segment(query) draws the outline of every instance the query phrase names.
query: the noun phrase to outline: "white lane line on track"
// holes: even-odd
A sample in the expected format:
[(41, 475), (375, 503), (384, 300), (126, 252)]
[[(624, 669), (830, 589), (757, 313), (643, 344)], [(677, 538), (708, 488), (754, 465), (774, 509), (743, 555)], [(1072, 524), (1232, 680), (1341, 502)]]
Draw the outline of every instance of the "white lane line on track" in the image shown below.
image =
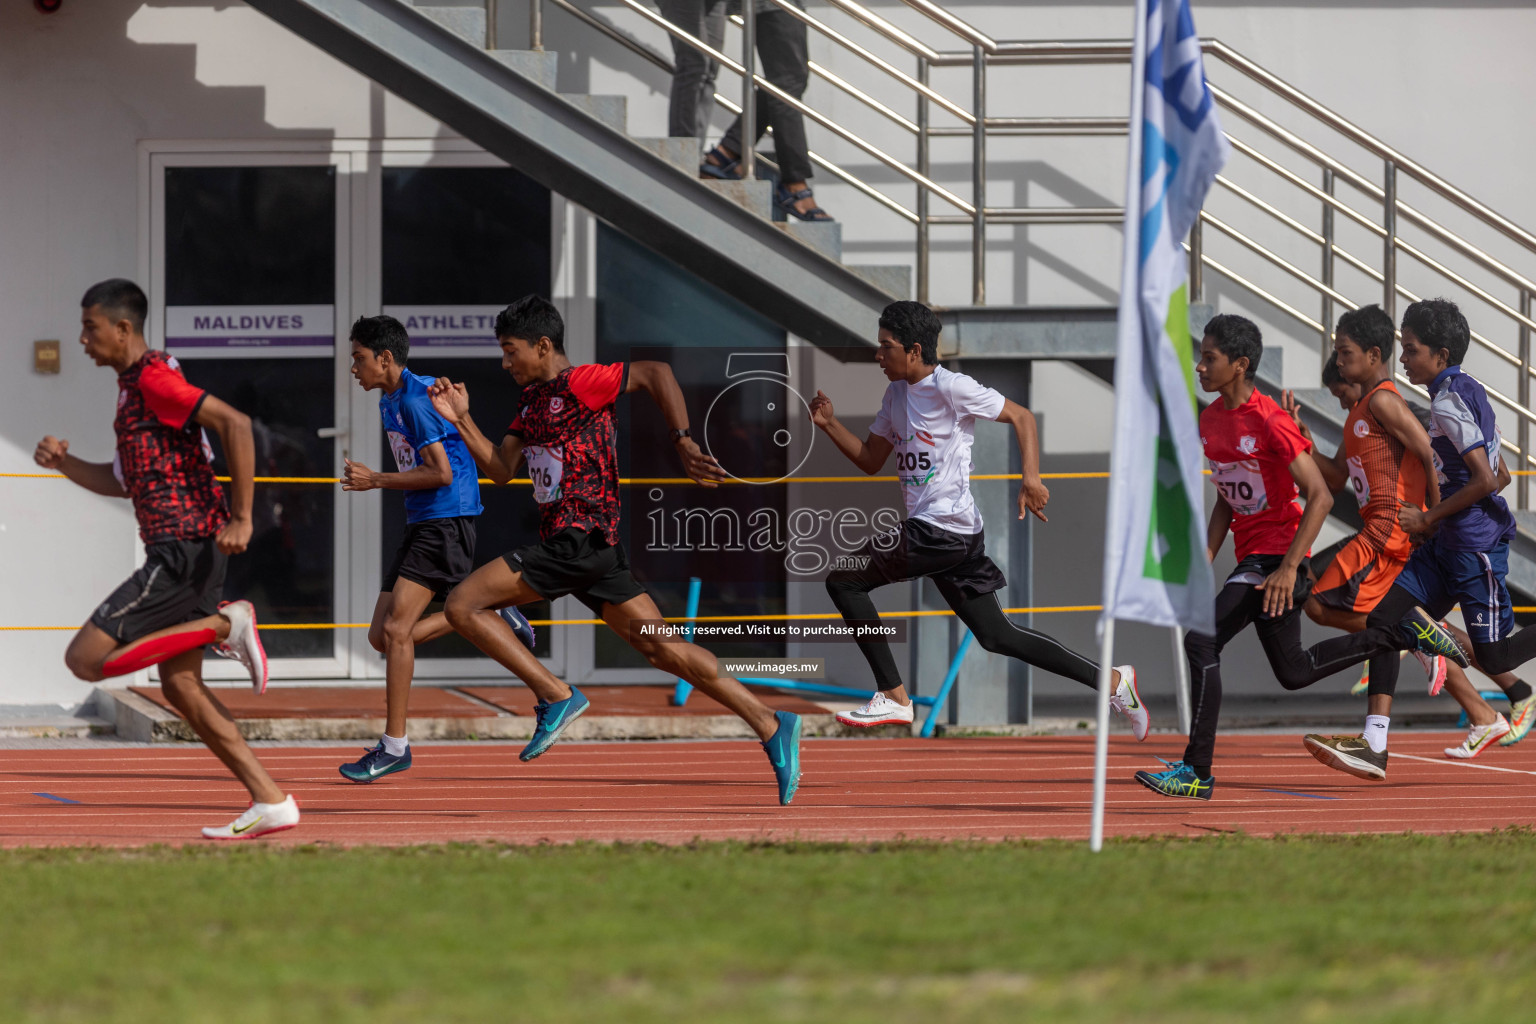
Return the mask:
[(1536, 775), (1536, 771), (1506, 768), (1492, 765), (1481, 764), (1466, 760), (1455, 760), (1443, 757), (1439, 758), (1434, 758), (1402, 753), (1394, 751), (1393, 756), (1397, 758), (1402, 758), (1442, 765), (1518, 774)]

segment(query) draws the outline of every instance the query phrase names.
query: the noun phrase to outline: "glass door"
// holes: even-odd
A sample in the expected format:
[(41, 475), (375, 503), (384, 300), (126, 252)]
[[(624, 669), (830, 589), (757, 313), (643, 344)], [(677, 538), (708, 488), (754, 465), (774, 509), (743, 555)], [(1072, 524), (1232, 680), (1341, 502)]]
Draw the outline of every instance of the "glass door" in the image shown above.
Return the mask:
[[(347, 432), (346, 403), (337, 401), (345, 367), (350, 263), (349, 154), (236, 153), (151, 155), (151, 342), (177, 358), (189, 380), (252, 417), (257, 477), (320, 478), (336, 477)], [(225, 598), (252, 600), (262, 626), (347, 622), (349, 549), (341, 491), (335, 483), (294, 481), (256, 484), (251, 545), (246, 553), (231, 559)], [(266, 629), (263, 635), (275, 679), (347, 676), (351, 645), (343, 629)], [(239, 666), (210, 658), (209, 678), (237, 678)], [(228, 467), (214, 437), (219, 474)]]
[[(530, 291), (549, 296), (551, 277), (551, 198), (549, 190), (485, 154), (462, 152), (401, 153), (385, 152), (376, 177), (379, 311), (400, 319), (411, 337), (408, 369), (423, 376), (444, 376), (467, 385), (476, 422), (493, 443), (499, 443), (516, 410), (519, 388), (500, 364), (501, 353), (493, 332), (496, 313)], [(483, 513), (477, 523), (476, 566), (484, 564), (517, 547), (537, 541), (538, 513), (527, 486), (482, 487)], [(424, 678), (506, 678), (506, 673), (457, 635), (452, 634), (417, 649), (417, 676)], [(379, 498), (381, 527), (375, 552), (381, 570), (395, 552), (405, 528), (403, 497), (390, 491)], [(368, 395), (356, 416), (356, 447), (387, 467), (393, 460), (378, 420), (376, 395)], [(536, 653), (558, 673), (564, 669), (562, 629), (538, 628)], [(530, 620), (552, 618), (548, 601), (523, 608)], [(382, 673), (382, 657), (375, 655), (370, 673)]]

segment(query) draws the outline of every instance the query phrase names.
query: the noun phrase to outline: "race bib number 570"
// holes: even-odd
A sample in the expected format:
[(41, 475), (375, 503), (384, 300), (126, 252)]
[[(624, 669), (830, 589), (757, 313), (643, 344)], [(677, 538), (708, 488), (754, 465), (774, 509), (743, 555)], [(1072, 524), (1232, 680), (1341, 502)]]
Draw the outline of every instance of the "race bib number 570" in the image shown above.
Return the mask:
[(1227, 463), (1211, 462), (1213, 481), (1219, 492), (1236, 515), (1251, 515), (1263, 511), (1269, 507), (1267, 496), (1259, 464), (1256, 460), (1245, 460), (1237, 462)]

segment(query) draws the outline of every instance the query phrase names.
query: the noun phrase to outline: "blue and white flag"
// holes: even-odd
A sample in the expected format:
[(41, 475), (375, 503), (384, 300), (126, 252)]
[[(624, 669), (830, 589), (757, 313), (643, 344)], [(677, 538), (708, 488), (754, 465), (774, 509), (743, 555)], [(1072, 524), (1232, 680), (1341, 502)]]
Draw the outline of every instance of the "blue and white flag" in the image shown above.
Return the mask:
[(1100, 625), (1112, 618), (1214, 632), (1214, 579), (1205, 555), (1204, 496), (1193, 349), (1188, 321), (1188, 258), (1181, 244), (1196, 221), (1207, 192), (1230, 154), (1204, 74), (1201, 47), (1187, 0), (1138, 0), (1134, 48), (1123, 266), (1117, 331), (1116, 404)]

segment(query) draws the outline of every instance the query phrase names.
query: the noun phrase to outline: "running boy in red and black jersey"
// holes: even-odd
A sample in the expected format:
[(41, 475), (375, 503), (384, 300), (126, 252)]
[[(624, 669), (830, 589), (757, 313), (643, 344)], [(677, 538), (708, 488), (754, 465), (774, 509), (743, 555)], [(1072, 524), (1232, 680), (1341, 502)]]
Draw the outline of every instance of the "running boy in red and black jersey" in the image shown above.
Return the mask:
[[(1301, 609), (1311, 586), (1304, 562), (1332, 503), (1331, 494), (1295, 421), (1271, 399), (1257, 391), (1253, 381), (1263, 348), (1258, 327), (1243, 317), (1221, 314), (1206, 324), (1197, 371), (1203, 390), (1221, 395), (1200, 414), (1201, 437), (1218, 495), (1208, 525), (1208, 558), (1213, 560), (1231, 530), (1238, 562), (1216, 599), (1216, 635), (1188, 632), (1185, 644), (1191, 679), (1191, 729), (1184, 757), (1161, 772), (1136, 772), (1138, 782), (1164, 795), (1209, 800), (1213, 787), (1211, 768), (1221, 699), (1220, 652), (1231, 639), (1252, 623), (1279, 683), (1289, 690), (1303, 687), (1364, 657), (1318, 658), (1318, 648), (1303, 651), (1300, 641)], [(1434, 625), (1433, 633), (1445, 647), (1456, 649), (1450, 637)]]
[[(228, 556), (245, 550), (252, 533), (254, 447), (250, 421), (245, 415), (186, 381), (174, 359), (148, 347), (142, 332), (148, 305), (144, 292), (131, 282), (116, 278), (91, 287), (82, 299), (82, 345), (87, 357), (118, 372), (117, 447), (113, 463), (87, 463), (69, 453), (69, 442), (48, 435), (36, 446), (35, 461), (99, 495), (131, 498), (146, 554), (146, 563), (106, 599), (72, 639), (64, 658), (75, 676), (90, 683), (159, 665), (162, 692), (195, 732), (251, 793), (252, 806), (227, 826), (202, 829), (208, 839), (246, 839), (294, 827), (300, 821), (297, 803), (277, 786), (241, 736), (230, 714), (202, 682), (203, 648), (209, 645), (247, 667), (258, 694), (267, 683), (267, 665), (250, 602), (220, 603)], [(233, 514), (215, 477), (203, 427), (218, 433), (231, 470)]]
[(449, 595), (445, 611), (453, 628), (528, 684), (538, 698), (535, 735), (519, 757), (526, 762), (542, 754), (589, 705), (584, 694), (553, 676), (517, 639), (495, 609), (573, 594), (659, 669), (686, 680), (742, 717), (760, 737), (776, 775), (781, 805), (791, 802), (799, 782), (800, 717), (768, 709), (736, 679), (721, 675), (714, 654), (675, 635), (649, 635), (642, 626), (661, 622), (661, 612), (632, 574), (617, 531), (620, 511), (614, 404), (620, 395), (644, 389), (660, 407), (688, 477), (705, 486), (715, 486), (726, 474), (691, 438), (682, 393), (668, 365), (656, 361), (572, 366), (563, 350), (563, 324), (559, 312), (547, 301), (531, 294), (501, 311), (495, 324), (505, 367), (522, 387), (520, 409), (498, 449), (479, 431), (469, 414), (466, 388), (441, 378), (432, 389), (437, 410), (458, 428), (481, 470), (497, 483), (508, 481), (526, 459), (541, 517), (540, 542), (511, 552), (479, 568)]

